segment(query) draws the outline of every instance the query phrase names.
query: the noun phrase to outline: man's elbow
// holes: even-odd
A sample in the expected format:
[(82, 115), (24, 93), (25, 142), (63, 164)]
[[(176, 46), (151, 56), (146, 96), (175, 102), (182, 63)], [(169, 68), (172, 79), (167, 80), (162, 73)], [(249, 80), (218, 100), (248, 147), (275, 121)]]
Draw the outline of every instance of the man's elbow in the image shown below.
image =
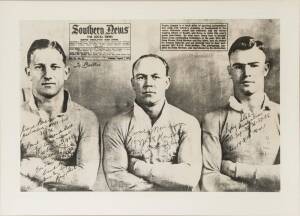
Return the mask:
[(118, 191), (118, 186), (116, 185), (118, 185), (114, 174), (110, 173), (105, 173), (106, 182), (108, 186), (111, 191)]
[(85, 188), (87, 190), (93, 190), (94, 185), (96, 181), (97, 175), (97, 170), (98, 172), (97, 166), (91, 165), (92, 166), (87, 166), (81, 171), (83, 172), (78, 173), (79, 175), (77, 177), (76, 185), (80, 187)]
[(202, 174), (202, 176), (200, 182), (200, 187), (201, 191), (209, 192), (213, 192), (220, 191), (219, 184), (219, 182), (218, 184), (215, 178), (212, 174)]
[(274, 192), (276, 192), (280, 191), (280, 179), (276, 178), (272, 178), (274, 179), (261, 179), (257, 180), (257, 181), (254, 185), (254, 186), (256, 189), (256, 191)]
[[(166, 186), (169, 187), (179, 190), (192, 190), (198, 186), (201, 174), (201, 173), (202, 172), (197, 169), (193, 169), (192, 167), (188, 167), (190, 168), (186, 169), (187, 170), (179, 175), (175, 175), (178, 177), (173, 176), (175, 177), (169, 181), (166, 182)], [(173, 180), (176, 179), (175, 181)]]
[(79, 187), (83, 189), (81, 190), (92, 190), (94, 189), (94, 185), (96, 181), (96, 176), (92, 176), (92, 177), (88, 175), (84, 175), (78, 178), (77, 179), (76, 183), (75, 184)]
[(114, 170), (113, 170), (109, 163), (108, 164), (107, 160), (104, 160), (103, 167), (104, 174), (107, 185), (110, 191), (120, 191), (119, 183), (118, 183), (120, 179), (118, 175), (118, 172), (120, 171)]
[(130, 185), (122, 180), (122, 176), (120, 176), (118, 172), (114, 172), (112, 173), (105, 173), (105, 175), (106, 181), (108, 186), (111, 191), (125, 191), (130, 190)]
[(191, 171), (188, 178), (187, 177), (185, 183), (184, 181), (184, 186), (192, 189), (196, 187), (199, 183), (199, 182), (201, 175), (201, 171), (197, 170), (198, 171)]
[(262, 170), (258, 169), (256, 175), (256, 179), (254, 185), (257, 189), (258, 190), (272, 192), (280, 191), (280, 169), (279, 165), (274, 165), (276, 166), (272, 166), (268, 169), (267, 170), (265, 169)]

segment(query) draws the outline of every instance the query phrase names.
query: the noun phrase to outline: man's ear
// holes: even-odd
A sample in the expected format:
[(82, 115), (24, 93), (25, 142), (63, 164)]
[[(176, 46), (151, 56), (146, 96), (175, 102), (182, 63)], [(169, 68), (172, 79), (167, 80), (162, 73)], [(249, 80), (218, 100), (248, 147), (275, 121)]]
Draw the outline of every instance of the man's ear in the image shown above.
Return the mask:
[(64, 79), (65, 81), (68, 80), (69, 77), (71, 73), (70, 68), (71, 67), (67, 66), (65, 68), (65, 72), (64, 70), (65, 74)]
[(133, 76), (131, 79), (131, 85), (133, 89), (135, 89), (134, 78)]
[(268, 74), (270, 70), (270, 63), (268, 62), (266, 62), (264, 66), (264, 76), (265, 78)]
[(31, 73), (29, 72), (31, 72), (29, 67), (25, 67), (25, 73), (30, 79), (31, 81)]
[(166, 81), (166, 88), (165, 89), (167, 90), (169, 88), (171, 80), (170, 76), (167, 76)]
[(231, 78), (232, 74), (232, 69), (231, 65), (228, 65), (227, 68), (228, 73), (230, 76)]

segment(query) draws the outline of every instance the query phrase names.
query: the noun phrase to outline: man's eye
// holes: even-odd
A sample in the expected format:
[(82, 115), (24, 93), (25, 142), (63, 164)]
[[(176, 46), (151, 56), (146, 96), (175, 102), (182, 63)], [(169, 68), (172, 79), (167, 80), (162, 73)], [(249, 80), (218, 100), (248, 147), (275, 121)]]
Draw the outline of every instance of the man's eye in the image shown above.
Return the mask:
[(59, 68), (60, 68), (60, 66), (54, 65), (50, 67), (54, 70), (55, 70)]
[(157, 76), (153, 76), (152, 78), (155, 79), (159, 79), (161, 77)]
[(254, 68), (260, 66), (256, 64), (252, 64), (254, 65), (250, 65), (250, 67)]
[(42, 69), (42, 66), (41, 65), (37, 65), (33, 67), (36, 69)]
[(241, 65), (235, 65), (232, 67), (236, 70), (242, 70), (243, 68), (243, 66)]
[(143, 76), (139, 76), (135, 78), (138, 80), (143, 80), (145, 78)]

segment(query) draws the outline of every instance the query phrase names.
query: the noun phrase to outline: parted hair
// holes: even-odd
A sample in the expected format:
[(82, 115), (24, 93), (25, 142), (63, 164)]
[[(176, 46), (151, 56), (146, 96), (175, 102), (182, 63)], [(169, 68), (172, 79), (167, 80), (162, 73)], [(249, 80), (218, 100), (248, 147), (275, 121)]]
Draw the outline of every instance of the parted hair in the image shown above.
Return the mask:
[(34, 51), (38, 49), (53, 48), (55, 49), (62, 55), (64, 64), (66, 64), (66, 55), (61, 45), (56, 41), (51, 41), (47, 39), (38, 39), (34, 41), (33, 42), (30, 47), (27, 53), (27, 62), (28, 66), (30, 65), (31, 61), (31, 56), (34, 52)]
[(235, 40), (231, 46), (228, 52), (228, 56), (230, 57), (232, 53), (236, 51), (237, 50), (245, 50), (250, 49), (255, 46), (259, 49), (261, 50), (266, 54), (265, 46), (264, 46), (263, 42), (259, 41), (260, 40), (255, 40), (253, 37), (249, 36), (242, 36)]

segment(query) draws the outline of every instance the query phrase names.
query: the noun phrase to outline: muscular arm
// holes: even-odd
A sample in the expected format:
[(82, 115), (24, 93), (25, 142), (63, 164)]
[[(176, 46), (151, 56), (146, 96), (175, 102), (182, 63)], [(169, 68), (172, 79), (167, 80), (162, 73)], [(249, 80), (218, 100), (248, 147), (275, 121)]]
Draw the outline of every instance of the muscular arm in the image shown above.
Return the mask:
[(198, 122), (195, 118), (189, 125), (184, 125), (182, 131), (182, 136), (180, 140), (180, 146), (178, 152), (177, 159), (177, 164), (166, 163), (162, 163), (158, 162), (153, 164), (147, 163), (139, 159), (135, 159), (132, 161), (133, 165), (133, 173), (148, 180), (148, 181), (169, 189), (174, 190), (192, 190), (198, 183), (200, 178), (202, 165), (201, 148), (201, 132), (200, 127)]
[(103, 166), (105, 175), (108, 185), (111, 190), (118, 191), (142, 191), (155, 190), (159, 188), (154, 185), (150, 183), (142, 178), (136, 176), (129, 172), (128, 171), (128, 156), (126, 150), (124, 146), (124, 141), (122, 133), (120, 127), (117, 122), (110, 122), (104, 127), (103, 140), (104, 147)]
[(215, 113), (211, 113), (206, 115), (203, 121), (202, 136), (203, 166), (201, 184), (201, 190), (206, 191), (245, 191), (249, 190), (248, 184), (241, 181), (235, 180), (228, 176), (221, 173), (222, 153), (221, 144), (219, 138), (219, 133), (220, 127), (219, 122), (219, 118)]
[(45, 183), (49, 182), (53, 182), (83, 187), (89, 189), (91, 189), (95, 181), (97, 173), (99, 162), (99, 125), (96, 116), (92, 115), (87, 115), (84, 120), (79, 127), (80, 127), (80, 135), (79, 139), (77, 152), (76, 157), (76, 166), (68, 166), (63, 162), (48, 158), (44, 159), (36, 158), (23, 158), (21, 162), (21, 173), (31, 178), (39, 181)]

